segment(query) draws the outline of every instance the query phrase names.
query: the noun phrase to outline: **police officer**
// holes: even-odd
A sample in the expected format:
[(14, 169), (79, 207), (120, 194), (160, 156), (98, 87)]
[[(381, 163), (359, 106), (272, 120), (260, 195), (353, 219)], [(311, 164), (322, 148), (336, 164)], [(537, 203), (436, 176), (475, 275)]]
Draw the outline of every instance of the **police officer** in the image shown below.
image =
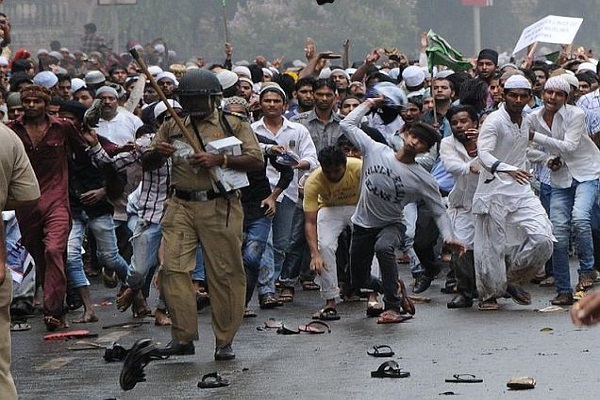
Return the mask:
[(160, 352), (164, 355), (183, 354), (194, 354), (193, 340), (198, 340), (198, 327), (196, 302), (191, 279), (196, 260), (196, 247), (199, 242), (202, 246), (205, 258), (207, 279), (212, 304), (212, 324), (216, 341), (215, 360), (229, 360), (235, 357), (231, 344), (243, 318), (246, 281), (241, 253), (243, 213), (238, 192), (223, 193), (214, 189), (209, 173), (210, 169), (217, 166), (240, 171), (254, 171), (264, 168), (263, 160), (257, 140), (248, 123), (239, 118), (225, 114), (220, 109), (222, 89), (215, 75), (207, 70), (197, 69), (188, 72), (182, 77), (177, 92), (183, 109), (187, 114), (183, 122), (198, 147), (203, 149), (207, 143), (233, 135), (242, 141), (242, 155), (234, 156), (202, 152), (183, 157), (178, 156), (183, 143), (190, 145), (174, 120), (164, 122), (143, 159), (143, 167), (148, 170), (156, 169), (169, 157), (173, 155), (172, 183), (173, 194), (162, 220), (163, 248), (163, 264), (159, 274), (160, 287), (172, 318), (172, 341)]

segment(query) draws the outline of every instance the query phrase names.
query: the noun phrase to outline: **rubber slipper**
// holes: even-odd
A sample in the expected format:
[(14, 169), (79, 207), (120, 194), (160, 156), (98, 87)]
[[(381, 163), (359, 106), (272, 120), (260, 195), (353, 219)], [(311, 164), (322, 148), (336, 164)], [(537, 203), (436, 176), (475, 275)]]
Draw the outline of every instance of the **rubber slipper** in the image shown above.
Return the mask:
[(510, 379), (508, 383), (507, 382), (507, 387), (513, 390), (522, 390), (531, 389), (535, 388), (536, 382), (534, 378), (532, 377), (522, 377), (520, 378), (516, 378)]
[(378, 346), (373, 346), (373, 348), (372, 349), (367, 351), (367, 354), (374, 357), (391, 357), (395, 355), (395, 353), (389, 345), (376, 345)]
[(120, 374), (119, 381), (121, 388), (126, 391), (133, 389), (137, 383), (146, 381), (144, 369), (150, 361), (168, 358), (159, 354), (159, 349), (155, 346), (150, 339), (141, 339), (136, 341), (125, 357), (123, 367)]
[(294, 330), (289, 328), (284, 325), (281, 326), (281, 327), (276, 330), (277, 334), (288, 335), (299, 334), (300, 332), (300, 330)]
[(216, 388), (228, 386), (231, 384), (228, 380), (222, 378), (217, 372), (212, 372), (214, 373), (204, 374), (200, 382), (198, 382), (198, 387), (203, 389), (210, 388)]
[(277, 329), (282, 327), (283, 326), (283, 322), (275, 319), (276, 318), (269, 318), (268, 320), (264, 322), (264, 324), (265, 328), (270, 329)]
[(31, 329), (31, 325), (28, 323), (24, 321), (15, 321), (11, 323), (10, 327), (10, 331), (26, 331)]
[(482, 383), (484, 379), (480, 379), (475, 376), (476, 375), (468, 374), (454, 374), (452, 379), (445, 379), (445, 382), (450, 383)]
[(73, 338), (83, 338), (98, 337), (98, 334), (91, 333), (87, 330), (74, 330), (72, 331), (66, 331), (54, 333), (51, 333), (44, 335), (44, 340), (68, 339)]
[(402, 371), (397, 362), (391, 360), (385, 362), (381, 364), (377, 370), (371, 372), (371, 378), (405, 378), (410, 376), (410, 372), (406, 371)]
[(320, 290), (320, 286), (313, 281), (301, 281), (301, 286), (304, 291), (313, 291)]
[(383, 307), (377, 302), (373, 301), (375, 302), (368, 302), (366, 312), (367, 317), (379, 317), (384, 311)]
[(125, 348), (116, 342), (114, 342), (105, 348), (105, 352), (103, 357), (106, 362), (121, 361), (123, 362), (130, 350)]
[[(305, 325), (301, 325), (298, 327), (299, 331), (314, 334), (321, 334), (326, 332), (331, 333), (331, 330), (329, 326), (325, 323), (321, 321), (313, 321)], [(321, 326), (326, 329), (323, 329), (319, 328), (318, 326)]]
[(401, 323), (413, 318), (411, 315), (404, 315), (393, 313), (386, 311), (381, 316), (377, 321), (377, 324), (390, 324)]
[(326, 321), (340, 320), (340, 317), (338, 314), (336, 309), (331, 307), (327, 307), (312, 315), (312, 319)]
[(401, 306), (402, 310), (411, 315), (414, 315), (416, 311), (415, 308), (413, 301), (407, 296), (404, 282), (403, 281), (399, 279), (398, 281), (399, 289), (399, 294), (401, 298)]

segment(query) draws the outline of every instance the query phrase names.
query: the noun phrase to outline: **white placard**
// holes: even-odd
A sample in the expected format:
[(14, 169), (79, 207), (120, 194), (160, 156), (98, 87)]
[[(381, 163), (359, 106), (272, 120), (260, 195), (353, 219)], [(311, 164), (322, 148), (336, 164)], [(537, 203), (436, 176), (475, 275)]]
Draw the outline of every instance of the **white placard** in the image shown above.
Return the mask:
[(536, 42), (540, 42), (558, 44), (568, 44), (572, 43), (583, 21), (583, 18), (578, 18), (558, 16), (549, 15), (524, 29), (514, 49), (513, 55), (530, 45)]

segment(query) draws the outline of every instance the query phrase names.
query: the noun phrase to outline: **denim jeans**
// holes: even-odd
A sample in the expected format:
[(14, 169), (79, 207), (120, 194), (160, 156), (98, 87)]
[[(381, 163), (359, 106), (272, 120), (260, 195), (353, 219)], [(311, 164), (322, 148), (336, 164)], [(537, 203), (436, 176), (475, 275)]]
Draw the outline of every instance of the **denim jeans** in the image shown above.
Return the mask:
[(257, 281), (257, 286), (259, 297), (268, 294), (275, 294), (275, 276), (274, 265), (273, 234), (273, 230), (270, 228), (268, 235), (266, 246), (261, 258)]
[(550, 218), (553, 225), (553, 233), (557, 241), (554, 246), (552, 258), (557, 293), (571, 293), (571, 288), (568, 248), (572, 223), (575, 235), (575, 242), (579, 260), (579, 268), (578, 272), (580, 276), (594, 271), (593, 245), (591, 227), (592, 211), (598, 194), (599, 180), (580, 182), (573, 180), (571, 187), (566, 189), (552, 188), (550, 208)]
[(310, 272), (310, 255), (308, 251), (305, 235), (305, 221), (303, 208), (296, 207), (294, 212), (289, 246), (286, 252), (284, 261), (279, 279), (284, 285), (293, 287), (299, 277), (303, 280), (314, 280)]
[[(382, 228), (364, 228), (357, 225), (353, 226), (351, 246), (351, 262), (350, 260), (352, 285), (354, 291), (365, 288), (382, 293), (385, 309), (393, 309), (400, 310), (401, 299), (398, 295), (398, 271), (395, 251), (402, 243), (405, 227), (400, 223), (388, 225)], [(381, 274), (381, 280), (371, 275), (371, 266), (374, 253), (379, 263)]]
[[(246, 273), (246, 307), (251, 299), (258, 280), (261, 266), (261, 262), (263, 254), (267, 245), (269, 234), (272, 224), (272, 218), (264, 216), (250, 221), (244, 221), (244, 239), (242, 247), (242, 251), (243, 261)], [(259, 296), (261, 295), (259, 291)]]
[(277, 210), (272, 222), (273, 240), (274, 270), (274, 278), (275, 280), (279, 279), (287, 252), (290, 244), (290, 240), (292, 229), (293, 218), (296, 208), (296, 204), (286, 196), (284, 196), (281, 202), (277, 202)]
[[(125, 260), (120, 255), (118, 251), (113, 219), (111, 215), (103, 215), (92, 219), (87, 222), (88, 227), (93, 234), (95, 238), (97, 246), (97, 254), (100, 264), (110, 270), (114, 270), (123, 282), (127, 276), (128, 266)], [(74, 219), (68, 241), (67, 254), (67, 267), (66, 271), (68, 284), (68, 288), (76, 288), (90, 285), (83, 268), (83, 261), (81, 252), (83, 241), (85, 221), (82, 217), (81, 219)]]

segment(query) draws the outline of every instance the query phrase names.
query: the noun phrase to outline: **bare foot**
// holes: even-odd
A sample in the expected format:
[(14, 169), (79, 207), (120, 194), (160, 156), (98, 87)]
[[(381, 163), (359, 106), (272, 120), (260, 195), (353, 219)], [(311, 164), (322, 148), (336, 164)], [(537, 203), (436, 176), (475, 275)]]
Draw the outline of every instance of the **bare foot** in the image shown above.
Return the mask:
[(81, 317), (76, 319), (72, 320), (72, 323), (76, 324), (89, 323), (97, 322), (98, 318), (93, 310), (85, 310)]
[(166, 313), (166, 310), (157, 308), (155, 312), (155, 325), (160, 326), (168, 326), (172, 325), (171, 317)]
[(117, 297), (116, 302), (117, 309), (121, 312), (125, 311), (131, 306), (133, 302), (137, 292), (130, 288), (127, 288)]
[(147, 316), (152, 316), (152, 310), (148, 306), (146, 300), (143, 295), (142, 291), (138, 291), (133, 301), (133, 305), (132, 309), (134, 318), (143, 318)]

